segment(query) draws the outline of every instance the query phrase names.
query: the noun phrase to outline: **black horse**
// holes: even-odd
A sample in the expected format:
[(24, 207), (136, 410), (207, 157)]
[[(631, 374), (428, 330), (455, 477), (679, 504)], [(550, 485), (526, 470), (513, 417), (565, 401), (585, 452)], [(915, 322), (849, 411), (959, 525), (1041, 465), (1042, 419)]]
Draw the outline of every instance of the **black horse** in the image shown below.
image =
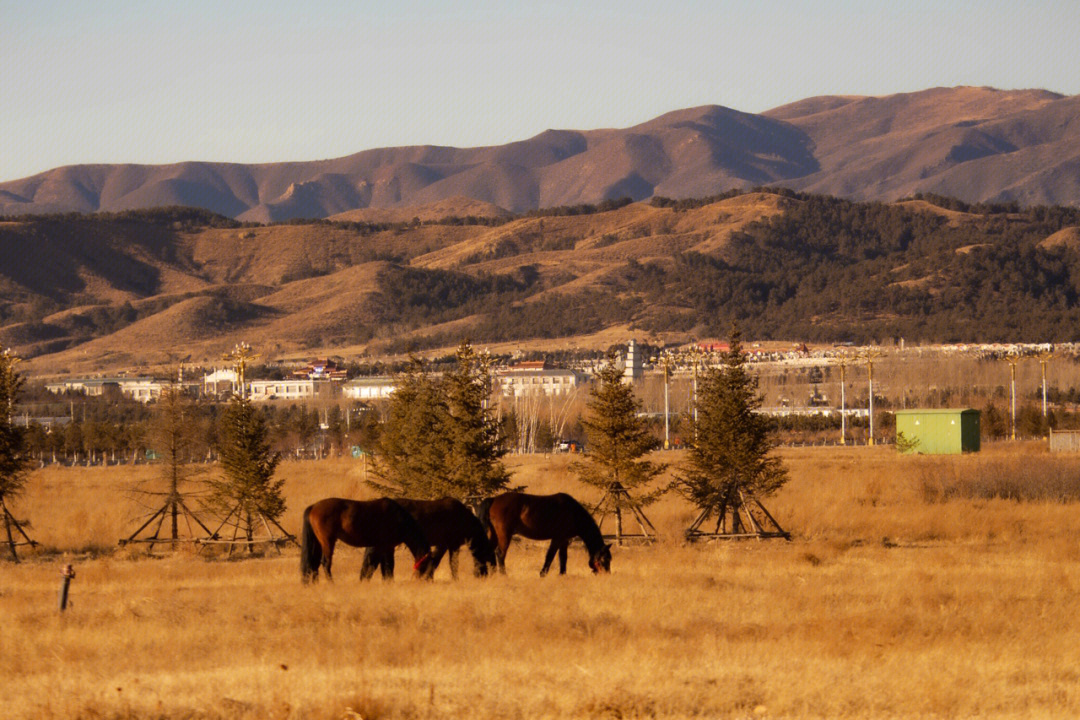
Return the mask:
[(540, 575), (546, 575), (557, 551), (559, 556), (560, 574), (565, 574), (568, 544), (575, 537), (581, 537), (589, 554), (589, 566), (594, 573), (609, 572), (611, 558), (610, 545), (604, 543), (599, 527), (585, 508), (569, 494), (534, 495), (517, 492), (508, 492), (485, 501), (480, 507), (480, 517), (495, 548), (496, 561), (500, 571), (505, 572), (504, 560), (511, 538), (516, 534), (535, 540), (551, 540)]
[[(358, 501), (336, 498), (326, 498), (315, 503), (304, 510), (301, 537), (301, 574), (304, 582), (317, 580), (320, 565), (325, 571), (327, 578), (331, 579), (331, 564), (335, 544), (339, 540), (353, 546), (389, 549), (392, 558), (393, 548), (404, 542), (415, 559), (414, 569), (420, 577), (429, 577), (428, 568), (431, 563), (430, 545), (426, 536), (412, 515), (393, 500), (386, 498), (368, 501)], [(392, 563), (389, 572), (392, 577)]]
[[(466, 505), (453, 498), (444, 498), (437, 500), (400, 499), (396, 501), (415, 518), (433, 546), (432, 562), (428, 565), (427, 576), (431, 578), (445, 554), (449, 552), (449, 564), (452, 577), (457, 579), (457, 568), (458, 552), (463, 544), (467, 544), (474, 560), (474, 574), (479, 577), (488, 575), (488, 564), (495, 566), (496, 562), (494, 552), (481, 522)], [(393, 573), (393, 549), (372, 547), (366, 550), (360, 579), (370, 578), (378, 568), (382, 568), (384, 577)]]

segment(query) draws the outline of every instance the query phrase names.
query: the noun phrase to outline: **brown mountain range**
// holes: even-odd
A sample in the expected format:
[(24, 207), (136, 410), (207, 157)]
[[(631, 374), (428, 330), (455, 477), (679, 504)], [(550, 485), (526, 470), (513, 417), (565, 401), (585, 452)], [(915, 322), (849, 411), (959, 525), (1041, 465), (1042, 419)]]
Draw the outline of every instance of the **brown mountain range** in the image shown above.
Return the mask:
[(0, 183), (0, 215), (78, 211), (110, 211), (170, 205), (199, 206), (230, 217), (261, 222), (352, 214), (355, 219), (381, 216), (373, 210), (432, 204), (463, 197), (479, 203), (479, 215), (594, 202), (627, 196), (639, 201), (653, 196), (700, 197), (733, 188), (773, 185), (864, 200), (894, 200), (921, 190), (973, 201), (1017, 200), (1023, 204), (1080, 204), (1080, 96), (1067, 97), (1044, 90), (999, 91), (991, 88), (957, 87), (878, 97), (815, 97), (754, 115), (715, 105), (676, 111), (631, 128), (582, 131), (550, 130), (527, 140), (500, 146), (469, 148), (423, 146), (375, 149), (332, 160), (263, 164), (188, 162), (171, 165), (86, 165), (63, 167), (23, 179)]

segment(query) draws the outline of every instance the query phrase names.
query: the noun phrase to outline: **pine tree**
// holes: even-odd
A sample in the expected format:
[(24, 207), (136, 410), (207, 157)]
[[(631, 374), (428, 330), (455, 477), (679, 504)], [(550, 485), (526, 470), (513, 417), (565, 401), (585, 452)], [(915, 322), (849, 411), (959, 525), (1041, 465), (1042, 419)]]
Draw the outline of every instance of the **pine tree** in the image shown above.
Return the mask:
[(375, 448), (373, 471), (378, 479), (368, 481), (369, 485), (378, 491), (392, 496), (433, 499), (442, 496), (447, 470), (446, 463), (450, 442), (444, 427), (447, 414), (446, 402), (438, 383), (427, 375), (420, 360), (414, 357), (409, 369), (397, 378), (395, 390), (389, 400), (386, 420), (381, 429)]
[(432, 499), (448, 496), (460, 499), (489, 495), (506, 488), (510, 475), (501, 461), (506, 452), (500, 426), (486, 407), (491, 385), (490, 371), (487, 361), (476, 353), (467, 341), (458, 348), (456, 367), (438, 382), (425, 373), (419, 360), (414, 359), (409, 371), (400, 377), (389, 404), (387, 421), (383, 425), (376, 448), (375, 473), (379, 479), (367, 483), (377, 490), (393, 496)]
[(211, 505), (227, 513), (235, 513), (246, 536), (250, 542), (260, 519), (276, 525), (287, 507), (282, 493), (283, 479), (274, 480), (273, 476), (280, 459), (280, 454), (271, 451), (265, 419), (253, 406), (250, 400), (239, 395), (234, 395), (222, 417), (219, 441), (219, 456), (224, 477), (208, 481)]
[(506, 488), (511, 477), (501, 460), (507, 451), (499, 424), (488, 409), (487, 401), (491, 393), (491, 369), (487, 357), (477, 354), (468, 342), (464, 340), (458, 348), (456, 366), (444, 379), (442, 383), (446, 401), (445, 429), (449, 442), (445, 480), (445, 494), (461, 499), (489, 496)]
[(13, 530), (21, 535), (27, 544), (35, 545), (20, 524), (11, 514), (7, 506), (7, 501), (16, 497), (24, 489), (30, 465), (30, 459), (26, 450), (25, 431), (13, 422), (16, 398), (24, 382), (23, 378), (15, 369), (18, 359), (10, 350), (4, 349), (0, 354), (0, 513), (3, 517), (7, 542), (13, 561), (20, 561), (16, 552), (16, 542)]
[(190, 498), (194, 491), (192, 481), (205, 470), (203, 466), (192, 462), (199, 444), (199, 428), (194, 404), (178, 385), (172, 384), (162, 390), (156, 404), (154, 417), (149, 427), (149, 440), (158, 457), (156, 464), (159, 471), (157, 477), (139, 485), (134, 492), (156, 503), (151, 518), (122, 543), (134, 541), (139, 534), (161, 516), (153, 535), (148, 539), (151, 550), (167, 517), (169, 520), (169, 538), (174, 541), (179, 539), (179, 517), (186, 515), (188, 527), (193, 522), (209, 535), (210, 531), (191, 509)]
[(703, 511), (702, 519), (713, 511), (721, 517), (726, 510), (741, 503), (744, 496), (763, 497), (780, 488), (787, 481), (787, 472), (780, 459), (770, 454), (774, 447), (770, 418), (755, 412), (761, 405), (762, 398), (758, 393), (758, 380), (747, 371), (737, 328), (733, 329), (724, 365), (720, 368), (707, 368), (699, 379), (697, 408), (699, 417), (693, 427), (693, 438), (689, 448), (689, 466), (677, 481), (677, 486), (686, 497)]
[(617, 352), (611, 350), (607, 355), (590, 395), (587, 418), (582, 422), (586, 435), (586, 462), (573, 463), (572, 468), (582, 482), (606, 490), (604, 498), (596, 510), (602, 514), (614, 512), (618, 525), (618, 535), (622, 536), (622, 517), (624, 512), (638, 513), (636, 506), (651, 504), (668, 490), (666, 486), (647, 493), (632, 495), (633, 491), (642, 489), (664, 472), (667, 466), (642, 459), (660, 444), (637, 415), (641, 405), (634, 396), (632, 387), (623, 381), (623, 371), (619, 368)]
[(24, 429), (16, 426), (13, 420), (17, 396), (24, 382), (23, 378), (15, 369), (18, 359), (11, 351), (5, 349), (0, 354), (0, 502), (16, 497), (24, 488), (30, 463), (30, 459), (26, 451), (25, 434)]

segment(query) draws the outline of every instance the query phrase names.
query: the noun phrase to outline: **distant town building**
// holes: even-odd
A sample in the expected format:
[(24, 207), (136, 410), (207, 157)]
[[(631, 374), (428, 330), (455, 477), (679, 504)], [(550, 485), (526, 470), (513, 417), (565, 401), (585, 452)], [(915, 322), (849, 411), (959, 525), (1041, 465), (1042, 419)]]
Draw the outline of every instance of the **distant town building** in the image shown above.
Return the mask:
[(310, 360), (308, 365), (304, 368), (293, 371), (292, 377), (296, 379), (328, 380), (341, 382), (346, 380), (347, 376), (346, 370), (338, 366), (332, 359), (325, 358)]
[(634, 340), (628, 342), (624, 363), (624, 380), (628, 382), (639, 380), (643, 377), (643, 353)]
[(496, 372), (495, 377), (496, 383), (502, 394), (507, 397), (513, 397), (533, 394), (556, 395), (570, 394), (587, 380), (583, 374), (575, 370), (551, 367), (546, 361), (527, 361), (518, 363)]
[(250, 397), (252, 401), (287, 400), (328, 399), (335, 396), (338, 385), (328, 380), (316, 380), (284, 379), (282, 380), (255, 380), (247, 382)]
[(396, 380), (392, 377), (384, 376), (356, 378), (345, 383), (342, 387), (342, 393), (345, 398), (361, 400), (376, 400), (388, 398), (396, 389)]
[(46, 390), (58, 394), (66, 392), (77, 392), (90, 396), (107, 396), (111, 393), (121, 394), (145, 403), (160, 397), (162, 389), (170, 385), (170, 381), (157, 380), (151, 377), (103, 377), (99, 378), (75, 378), (46, 384)]

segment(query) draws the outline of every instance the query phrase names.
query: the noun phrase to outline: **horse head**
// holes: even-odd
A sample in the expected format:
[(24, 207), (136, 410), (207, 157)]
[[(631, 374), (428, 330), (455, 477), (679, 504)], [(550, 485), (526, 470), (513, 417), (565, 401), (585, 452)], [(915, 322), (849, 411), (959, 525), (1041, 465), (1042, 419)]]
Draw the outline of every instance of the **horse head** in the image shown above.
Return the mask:
[(595, 575), (601, 572), (610, 573), (611, 553), (611, 544), (603, 544), (598, 550), (590, 555), (589, 565)]

